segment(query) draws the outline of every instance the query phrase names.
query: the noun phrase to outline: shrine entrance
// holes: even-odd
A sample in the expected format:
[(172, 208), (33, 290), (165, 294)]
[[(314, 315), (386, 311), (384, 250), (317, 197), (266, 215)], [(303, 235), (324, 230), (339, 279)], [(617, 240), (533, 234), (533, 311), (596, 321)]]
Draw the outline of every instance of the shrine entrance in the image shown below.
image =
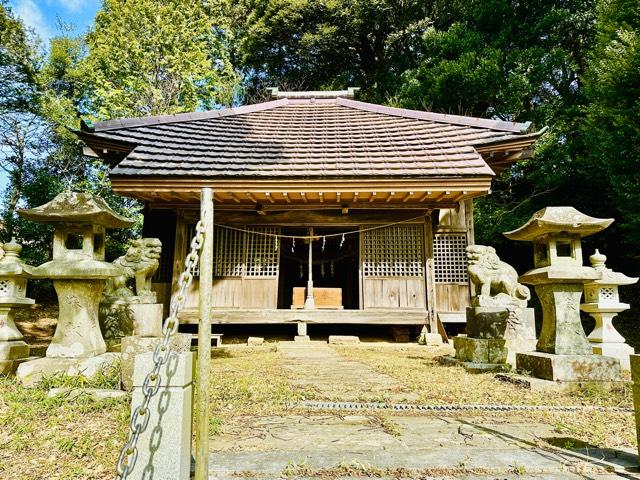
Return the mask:
[[(312, 273), (317, 309), (339, 310), (346, 309), (356, 310), (360, 308), (359, 267), (359, 233), (352, 233), (344, 236), (340, 235), (346, 231), (353, 232), (357, 227), (344, 228), (324, 227), (314, 227), (314, 235), (319, 238), (312, 242)], [(306, 241), (284, 238), (281, 243), (278, 294), (278, 309), (300, 309), (304, 307), (309, 270), (309, 245)], [(308, 236), (310, 231), (306, 228), (282, 228), (282, 235), (299, 236)]]

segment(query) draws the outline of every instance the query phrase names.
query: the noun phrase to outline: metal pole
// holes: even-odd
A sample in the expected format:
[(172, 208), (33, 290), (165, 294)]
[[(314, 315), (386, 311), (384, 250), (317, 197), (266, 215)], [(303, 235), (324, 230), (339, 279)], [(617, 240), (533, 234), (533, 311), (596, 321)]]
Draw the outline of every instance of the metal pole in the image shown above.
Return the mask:
[(312, 276), (313, 260), (312, 250), (313, 244), (313, 236), (314, 232), (313, 227), (309, 227), (309, 237), (308, 266), (307, 296), (304, 305), (304, 309), (315, 309), (315, 304), (313, 288), (313, 274)]
[(209, 476), (208, 464), (209, 448), (209, 382), (211, 347), (211, 303), (213, 268), (213, 235), (214, 231), (213, 192), (212, 188), (203, 188), (201, 192), (201, 203), (200, 214), (205, 230), (199, 268), (199, 318), (197, 364), (196, 387), (196, 417), (195, 428), (196, 432), (195, 449), (196, 469), (195, 480), (208, 480)]

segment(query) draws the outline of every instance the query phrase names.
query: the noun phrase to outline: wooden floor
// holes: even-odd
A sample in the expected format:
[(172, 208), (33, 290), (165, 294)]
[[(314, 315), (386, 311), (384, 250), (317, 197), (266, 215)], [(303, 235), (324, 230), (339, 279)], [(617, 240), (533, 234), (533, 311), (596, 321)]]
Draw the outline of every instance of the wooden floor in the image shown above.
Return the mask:
[[(400, 309), (386, 310), (303, 310), (255, 309), (212, 309), (212, 323), (227, 324), (282, 324), (302, 322), (313, 324), (368, 324), (409, 325), (424, 325), (427, 321), (427, 310), (404, 310)], [(182, 312), (179, 317), (181, 324), (198, 324), (198, 309), (187, 309)]]

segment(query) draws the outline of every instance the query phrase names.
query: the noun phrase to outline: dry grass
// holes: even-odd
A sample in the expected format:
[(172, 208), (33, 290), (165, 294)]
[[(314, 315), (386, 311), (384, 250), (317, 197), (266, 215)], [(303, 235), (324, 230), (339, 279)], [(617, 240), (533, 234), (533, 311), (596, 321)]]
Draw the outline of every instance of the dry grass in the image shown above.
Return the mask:
[[(631, 384), (626, 382), (610, 391), (595, 383), (588, 384), (579, 392), (537, 392), (496, 380), (493, 374), (474, 374), (466, 372), (462, 367), (441, 365), (437, 361), (438, 352), (429, 349), (419, 350), (412, 348), (404, 351), (396, 349), (389, 351), (373, 348), (362, 348), (334, 347), (343, 356), (351, 360), (359, 361), (382, 373), (389, 375), (418, 395), (418, 403), (431, 404), (498, 404), (521, 405), (594, 405), (606, 407), (632, 407), (632, 393)], [(508, 421), (536, 421), (551, 424), (558, 435), (565, 435), (576, 444), (586, 444), (603, 448), (636, 447), (634, 417), (632, 413), (590, 411), (577, 413), (557, 412), (514, 412), (483, 416), (494, 422), (498, 417)]]

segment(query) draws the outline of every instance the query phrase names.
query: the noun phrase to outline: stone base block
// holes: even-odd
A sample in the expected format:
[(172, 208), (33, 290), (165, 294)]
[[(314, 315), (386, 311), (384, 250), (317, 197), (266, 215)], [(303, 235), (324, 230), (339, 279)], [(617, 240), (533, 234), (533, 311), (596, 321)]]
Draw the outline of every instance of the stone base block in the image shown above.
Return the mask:
[(0, 375), (11, 375), (15, 374), (18, 368), (21, 364), (26, 362), (35, 360), (41, 357), (33, 356), (35, 357), (27, 357), (18, 359), (6, 360), (0, 360)]
[[(193, 381), (195, 362), (192, 352), (172, 352), (167, 363), (160, 370), (160, 383), (158, 393), (152, 397), (149, 406), (148, 426), (140, 435), (138, 442), (138, 456), (131, 473), (127, 478), (131, 480), (185, 480), (190, 478), (192, 426), (192, 417)], [(142, 388), (145, 377), (154, 366), (152, 353), (144, 353), (136, 357), (133, 379), (133, 390), (131, 402), (132, 414), (145, 398)]]
[(264, 344), (264, 338), (260, 337), (249, 337), (247, 342), (248, 346), (259, 346)]
[(89, 388), (77, 388), (62, 387), (58, 388), (50, 388), (47, 394), (48, 397), (54, 397), (59, 396), (71, 401), (75, 400), (82, 397), (87, 397), (97, 401), (109, 399), (120, 399), (126, 397), (127, 393), (121, 390)]
[(40, 382), (43, 377), (52, 376), (59, 374), (63, 374), (71, 376), (83, 376), (89, 379), (112, 368), (116, 368), (120, 359), (120, 354), (109, 352), (94, 357), (86, 358), (56, 358), (46, 357), (24, 362), (19, 365), (16, 372), (16, 376), (23, 385), (27, 387), (33, 386)]
[(351, 345), (360, 343), (359, 337), (357, 336), (334, 335), (330, 335), (328, 339), (329, 344), (338, 345)]
[(133, 304), (129, 306), (133, 315), (133, 335), (143, 337), (162, 337), (163, 309), (163, 305), (158, 303), (142, 304)]
[(424, 343), (427, 346), (440, 346), (444, 344), (443, 340), (441, 335), (437, 333), (424, 333), (422, 335)]
[[(122, 354), (121, 377), (123, 388), (131, 391), (134, 360), (135, 356), (142, 353), (154, 351), (157, 345), (161, 342), (161, 338), (153, 337), (128, 336), (122, 338), (121, 350)], [(191, 348), (191, 334), (184, 334), (176, 333), (171, 337), (170, 344), (172, 350), (178, 352), (188, 352)]]
[(30, 352), (30, 348), (24, 341), (20, 340), (14, 340), (12, 341), (0, 342), (0, 360), (14, 360), (28, 357)]
[(508, 353), (507, 360), (508, 363), (515, 367), (516, 365), (516, 353), (524, 353), (533, 352), (536, 350), (537, 338), (507, 338), (505, 344), (507, 348)]
[(625, 343), (592, 343), (593, 354), (616, 358), (619, 360), (621, 369), (624, 371), (630, 371), (630, 356), (635, 353), (632, 347)]
[(517, 370), (529, 372), (534, 377), (552, 381), (581, 382), (595, 381), (600, 382), (611, 382), (620, 381), (620, 362), (615, 358), (597, 355), (559, 355), (540, 352), (533, 352), (529, 353), (517, 353), (516, 358)]
[[(506, 383), (509, 383), (528, 390), (540, 392), (552, 392), (561, 393), (579, 391), (584, 388), (584, 385), (589, 382), (558, 382), (512, 373), (500, 374), (495, 375), (495, 379)], [(600, 382), (598, 385), (606, 390), (619, 389), (621, 386), (621, 382)]]
[(502, 364), (506, 363), (507, 357), (507, 352), (504, 339), (486, 339), (472, 338), (464, 336), (457, 336), (453, 338), (454, 347), (456, 351), (456, 358), (464, 362), (468, 362), (482, 364)]
[(114, 340), (118, 340), (125, 336), (156, 337), (162, 336), (163, 311), (163, 305), (156, 303), (134, 303), (124, 300), (120, 300), (109, 303), (101, 303), (99, 311), (100, 324), (102, 333), (107, 344), (113, 344)]
[(472, 338), (480, 338), (493, 339), (504, 338), (505, 331), (507, 327), (507, 322), (509, 315), (507, 308), (493, 307), (467, 307), (466, 312), (466, 320), (467, 318), (466, 329), (467, 335)]
[(294, 341), (297, 342), (307, 343), (310, 342), (310, 337), (307, 335), (298, 335), (294, 336)]

